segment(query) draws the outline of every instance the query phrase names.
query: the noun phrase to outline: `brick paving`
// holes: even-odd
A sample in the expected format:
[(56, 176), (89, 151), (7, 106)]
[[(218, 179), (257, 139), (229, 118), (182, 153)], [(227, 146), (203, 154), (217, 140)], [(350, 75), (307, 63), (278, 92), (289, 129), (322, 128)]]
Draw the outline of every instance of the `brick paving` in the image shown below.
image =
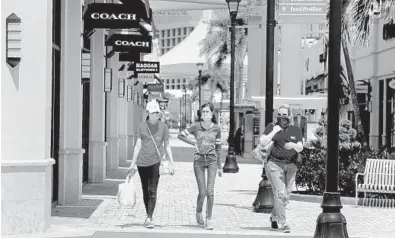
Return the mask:
[[(196, 225), (195, 214), (197, 187), (193, 172), (192, 161), (187, 161), (192, 156), (183, 155), (184, 162), (176, 162), (175, 166), (176, 174), (172, 176), (162, 176), (159, 183), (158, 198), (154, 218), (156, 226), (154, 230), (147, 230), (142, 226), (146, 216), (138, 174), (134, 177), (137, 187), (137, 205), (131, 209), (125, 209), (119, 208), (116, 197), (118, 185), (124, 181), (126, 168), (120, 168), (116, 171), (110, 171), (107, 176), (107, 181), (103, 184), (86, 184), (83, 188), (83, 200), (79, 206), (58, 206), (53, 209), (52, 218), (52, 224), (50, 230), (46, 233), (48, 237), (61, 237), (66, 234), (70, 236), (92, 235), (94, 231), (131, 232), (190, 233), (260, 235), (268, 237), (289, 236), (312, 237), (315, 230), (316, 220), (321, 211), (320, 204), (296, 201), (291, 201), (287, 210), (287, 217), (291, 230), (291, 234), (280, 234), (269, 229), (269, 214), (253, 213), (251, 205), (255, 198), (261, 173), (261, 164), (239, 164), (240, 170), (237, 174), (224, 174), (223, 178), (217, 177), (215, 187), (215, 202), (212, 221), (215, 229), (211, 231), (207, 231)], [(342, 212), (348, 221), (347, 228), (350, 237), (395, 237), (395, 209), (372, 208), (364, 207), (344, 206)], [(179, 154), (175, 154), (175, 160), (179, 161)], [(182, 152), (187, 153), (188, 149)]]

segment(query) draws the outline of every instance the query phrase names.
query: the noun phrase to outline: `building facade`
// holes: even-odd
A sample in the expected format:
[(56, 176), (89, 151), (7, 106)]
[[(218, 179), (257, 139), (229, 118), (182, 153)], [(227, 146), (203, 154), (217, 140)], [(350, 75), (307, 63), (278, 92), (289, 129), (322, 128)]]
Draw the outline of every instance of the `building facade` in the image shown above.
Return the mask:
[[(51, 223), (51, 207), (58, 205), (73, 205), (80, 204), (82, 197), (82, 187), (84, 183), (103, 183), (106, 179), (106, 172), (126, 165), (133, 152), (137, 126), (144, 118), (144, 108), (143, 85), (135, 78), (129, 77), (127, 66), (132, 62), (129, 57), (122, 59), (119, 52), (112, 45), (104, 43), (109, 37), (109, 28), (99, 28), (87, 33), (83, 18), (89, 2), (93, 4), (99, 3), (122, 4), (104, 0), (88, 1), (50, 0), (35, 1), (23, 0), (2, 0), (2, 56), (1, 105), (4, 112), (2, 116), (2, 149), (1, 153), (2, 217), (1, 236), (43, 232), (47, 230)], [(137, 60), (143, 60), (144, 55), (137, 50), (128, 50), (128, 53), (137, 54)], [(140, 12), (147, 10), (145, 4)], [(152, 59), (159, 58), (151, 55)]]

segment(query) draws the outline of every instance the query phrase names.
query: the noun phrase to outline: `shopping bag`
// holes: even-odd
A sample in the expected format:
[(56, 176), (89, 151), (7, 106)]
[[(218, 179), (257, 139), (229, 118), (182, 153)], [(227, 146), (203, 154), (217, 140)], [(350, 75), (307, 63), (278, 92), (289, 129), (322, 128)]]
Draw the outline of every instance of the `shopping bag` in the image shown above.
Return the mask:
[(252, 152), (253, 157), (265, 163), (266, 162), (269, 155), (272, 147), (274, 143), (272, 140), (268, 145), (264, 146), (263, 146), (259, 144), (258, 145)]
[(120, 207), (125, 207), (132, 208), (135, 206), (136, 202), (136, 186), (132, 178), (129, 174), (126, 178), (124, 183), (120, 184), (119, 183), (118, 193), (117, 198), (118, 196), (118, 202)]
[(170, 170), (170, 162), (168, 160), (162, 159), (160, 163), (159, 172), (160, 175), (169, 175), (171, 173)]

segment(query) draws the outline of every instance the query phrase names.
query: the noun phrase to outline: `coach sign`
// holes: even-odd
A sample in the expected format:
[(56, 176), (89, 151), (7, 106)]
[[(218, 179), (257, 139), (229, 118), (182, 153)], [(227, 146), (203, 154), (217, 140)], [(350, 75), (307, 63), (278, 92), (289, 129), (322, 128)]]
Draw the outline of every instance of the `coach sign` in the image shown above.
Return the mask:
[(137, 11), (133, 8), (126, 8), (123, 4), (101, 3), (92, 3), (87, 6), (87, 9), (84, 15), (85, 30), (89, 31), (95, 28), (114, 29), (120, 29), (139, 28), (139, 23), (140, 19)]
[(142, 61), (140, 62), (136, 62), (134, 65), (135, 72), (138, 74), (145, 73), (159, 73), (160, 71), (160, 69), (159, 62), (154, 62)]
[(143, 35), (120, 34), (113, 34), (107, 39), (106, 44), (108, 46), (112, 46), (114, 51), (117, 52), (124, 52), (145, 53), (151, 53), (152, 38), (151, 36)]

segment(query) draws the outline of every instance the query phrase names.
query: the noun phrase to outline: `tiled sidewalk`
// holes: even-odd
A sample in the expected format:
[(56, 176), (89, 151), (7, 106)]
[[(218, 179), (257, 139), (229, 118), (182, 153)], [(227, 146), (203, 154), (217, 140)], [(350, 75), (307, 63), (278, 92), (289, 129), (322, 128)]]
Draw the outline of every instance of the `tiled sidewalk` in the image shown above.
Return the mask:
[[(54, 208), (52, 226), (48, 233), (52, 237), (87, 233), (100, 230), (106, 231), (135, 231), (160, 232), (217, 233), (240, 234), (259, 234), (263, 236), (288, 236), (270, 230), (268, 219), (270, 214), (259, 214), (252, 211), (251, 205), (255, 198), (261, 173), (261, 166), (252, 164), (239, 164), (240, 172), (236, 174), (224, 174), (223, 178), (217, 177), (215, 189), (215, 204), (213, 214), (214, 231), (206, 231), (196, 225), (195, 216), (195, 205), (197, 193), (197, 187), (192, 169), (192, 162), (176, 162), (176, 174), (172, 176), (162, 176), (160, 180), (157, 205), (154, 218), (156, 226), (155, 230), (149, 231), (142, 226), (145, 219), (145, 209), (143, 204), (140, 184), (138, 174), (134, 178), (138, 187), (137, 205), (132, 209), (122, 209), (118, 207), (116, 196), (118, 185), (124, 179), (126, 168), (122, 168), (108, 174), (108, 181), (104, 184), (86, 184), (83, 189), (84, 199), (83, 204), (77, 208), (59, 206)], [(346, 206), (341, 210), (348, 222), (348, 232), (351, 237), (394, 237), (395, 231), (395, 209), (387, 209)], [(287, 214), (288, 221), (291, 228), (291, 236), (299, 235), (303, 237), (312, 237), (315, 231), (316, 219), (321, 211), (320, 204), (312, 203), (291, 201), (288, 207)]]

